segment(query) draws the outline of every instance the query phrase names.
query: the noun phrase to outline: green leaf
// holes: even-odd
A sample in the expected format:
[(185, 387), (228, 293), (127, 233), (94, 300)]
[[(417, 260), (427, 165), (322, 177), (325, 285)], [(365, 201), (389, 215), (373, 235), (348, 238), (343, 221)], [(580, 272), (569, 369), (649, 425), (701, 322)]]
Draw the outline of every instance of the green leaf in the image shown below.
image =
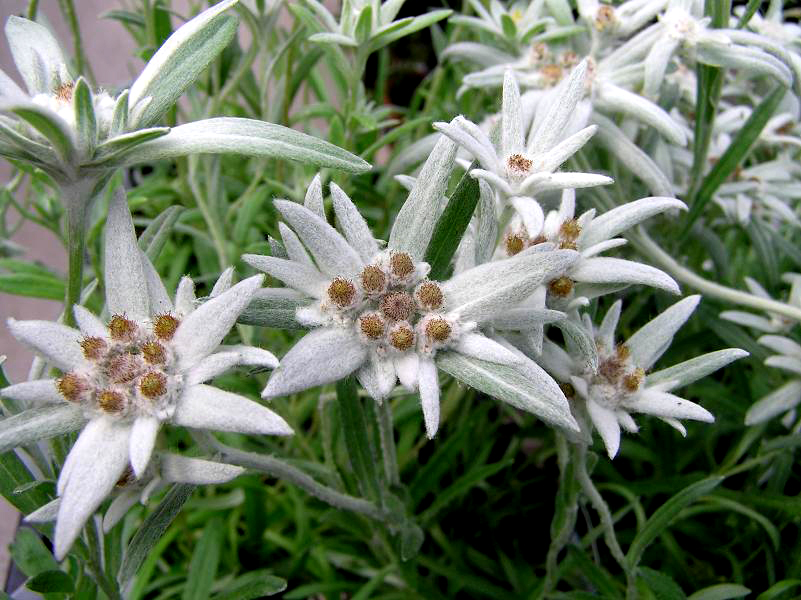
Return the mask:
[(424, 532), (417, 524), (410, 520), (406, 520), (402, 526), (400, 534), (401, 538), (401, 558), (404, 562), (417, 556), (424, 540)]
[(758, 10), (762, 4), (762, 0), (748, 0), (746, 7), (744, 11), (737, 24), (737, 29), (741, 29), (747, 25), (753, 16)]
[(86, 420), (82, 408), (75, 404), (64, 404), (48, 405), (30, 409), (10, 417), (0, 420), (0, 454), (18, 446), (72, 432), (82, 427)]
[(34, 592), (51, 593), (72, 593), (75, 588), (73, 580), (68, 574), (63, 571), (57, 569), (42, 572), (28, 580), (25, 585), (28, 589)]
[(250, 119), (227, 117), (219, 117), (197, 121), (172, 128), (167, 134), (157, 139), (144, 142), (109, 161), (108, 166), (121, 166), (204, 153), (211, 154), (227, 153), (287, 159), (322, 167), (329, 167), (351, 172), (361, 172), (371, 169), (369, 163), (340, 148), (320, 139), (282, 126)]
[(13, 295), (58, 300), (63, 300), (65, 295), (65, 282), (51, 275), (47, 276), (43, 276), (31, 274), (18, 273), (16, 274), (0, 274), (0, 293), (4, 293)]
[(349, 459), (363, 492), (374, 500), (380, 500), (381, 494), (381, 488), (379, 484), (375, 457), (371, 447), (362, 400), (358, 395), (354, 378), (351, 376), (339, 381), (336, 386), (337, 400), (340, 406), (339, 412)]
[(700, 497), (708, 493), (719, 485), (725, 477), (719, 476), (712, 476), (694, 483), (680, 491), (668, 500), (659, 508), (655, 511), (635, 537), (629, 548), (626, 558), (631, 568), (635, 568), (639, 563), (645, 550), (664, 530), (668, 528), (682, 510)]
[(128, 122), (128, 113), (129, 109), (128, 104), (129, 91), (127, 88), (117, 97), (112, 115), (112, 120), (109, 134), (112, 138), (121, 134), (127, 130)]
[(757, 596), (756, 600), (773, 600), (793, 588), (801, 586), (801, 580), (797, 579), (785, 579), (774, 584), (769, 589)]
[(58, 43), (48, 28), (34, 21), (16, 16), (12, 14), (6, 23), (5, 33), (13, 56), (14, 62), (26, 85), (31, 96), (41, 93), (51, 94), (59, 85), (69, 82), (69, 77), (64, 56)]
[(441, 280), (446, 278), (451, 265), (451, 261), (468, 226), (479, 200), (479, 184), (477, 180), (469, 175), (469, 168), (465, 172), (451, 196), (442, 214), (436, 224), (425, 254), (425, 261), (429, 263), (431, 267), (429, 277), (434, 280)]
[(504, 13), (505, 14), (501, 14), (500, 20), (504, 36), (511, 40), (515, 39), (517, 35), (517, 28), (514, 21), (508, 14)]
[(64, 164), (68, 165), (73, 164), (77, 157), (77, 151), (73, 134), (66, 123), (52, 111), (33, 103), (27, 103), (14, 105), (4, 109), (12, 112), (24, 120), (48, 140)]
[(745, 596), (751, 592), (750, 588), (737, 584), (724, 583), (711, 586), (697, 591), (688, 597), (688, 600), (728, 600), (734, 598), (739, 598)]
[[(694, 196), (690, 205), (690, 210), (684, 225), (685, 234), (689, 231), (695, 221), (699, 218), (721, 184), (729, 177), (748, 154), (767, 123), (779, 105), (788, 89), (779, 84), (753, 111), (746, 122), (733, 138), (721, 157), (703, 180), (698, 191)], [(701, 120), (702, 115), (698, 114), (696, 119)]]
[(134, 578), (150, 552), (175, 518), (196, 487), (189, 484), (176, 484), (169, 491), (154, 511), (147, 518), (136, 533), (126, 549), (124, 558), (118, 573), (117, 580), (122, 587), (127, 587)]
[(235, 35), (239, 20), (233, 15), (223, 14), (239, 0), (225, 0), (201, 13), (176, 30), (150, 59), (140, 75), (131, 86), (129, 100), (129, 128), (136, 129), (152, 125), (170, 108), (186, 89), (228, 44)]
[(15, 490), (22, 489), (35, 479), (15, 453), (0, 454), (0, 494), (24, 514), (28, 514), (49, 502), (51, 498), (47, 495), (41, 486), (27, 489), (16, 495)]
[(766, 278), (768, 285), (772, 287), (778, 283), (780, 276), (777, 253), (772, 241), (775, 232), (775, 237), (780, 237), (780, 235), (767, 227), (754, 218), (746, 225), (746, 230), (756, 253), (761, 267), (760, 271)]
[(266, 570), (260, 570), (256, 571), (252, 571), (235, 579), (228, 584), (225, 591), (213, 596), (213, 600), (251, 600), (261, 597), (274, 595), (283, 591), (287, 588), (287, 584), (286, 580), (275, 576)]
[(91, 157), (97, 143), (97, 125), (91, 89), (83, 77), (79, 77), (75, 84), (73, 92), (73, 103), (75, 114), (75, 119), (77, 139), (77, 145), (82, 157), (87, 158)]
[(445, 507), (491, 476), (512, 464), (513, 459), (508, 459), (499, 462), (471, 469), (452, 483), (443, 491), (439, 492), (431, 506), (422, 513), (419, 518), (421, 522), (425, 524), (430, 522)]
[(47, 548), (36, 531), (28, 527), (21, 527), (17, 532), (15, 539), (9, 546), (10, 554), (17, 568), (28, 577), (34, 577), (40, 573), (58, 570), (58, 563)]
[[(368, 48), (370, 53), (374, 52), (396, 40), (421, 30), (429, 27), (435, 23), (450, 16), (454, 12), (449, 9), (440, 9), (415, 17), (410, 17), (400, 20), (378, 29), (370, 41)], [(397, 23), (402, 23), (402, 26), (398, 27)]]
[(171, 206), (160, 213), (146, 228), (139, 237), (138, 242), (139, 247), (151, 261), (155, 261), (159, 256), (171, 233), (177, 221), (185, 209), (179, 206)]
[(641, 567), (638, 571), (638, 577), (645, 582), (649, 590), (653, 593), (657, 600), (685, 600), (686, 596), (680, 586), (667, 574), (645, 567)]
[(224, 531), (222, 522), (218, 517), (209, 521), (193, 551), (189, 567), (186, 584), (182, 596), (183, 600), (204, 600), (209, 597), (211, 585), (214, 581), (220, 560), (221, 549), (224, 539)]
[(501, 365), (466, 356), (453, 351), (437, 353), (436, 362), (438, 367), (455, 378), (488, 395), (499, 399), (519, 409), (529, 412), (551, 424), (576, 431), (578, 427), (569, 410), (568, 404), (555, 382), (541, 370), (531, 371), (538, 368), (534, 363), (522, 364), (519, 368), (512, 365)]
[(240, 315), (236, 321), (242, 324), (283, 329), (307, 329), (295, 319), (296, 309), (308, 305), (309, 299), (298, 298), (275, 295), (271, 295), (271, 292), (284, 289), (280, 288), (267, 288), (258, 291), (247, 307)]
[(359, 44), (364, 44), (369, 39), (372, 29), (372, 7), (367, 3), (361, 11), (356, 24), (354, 32), (354, 37)]
[(92, 160), (88, 165), (91, 166), (98, 166), (115, 159), (120, 155), (142, 143), (159, 138), (169, 133), (170, 127), (154, 127), (139, 130), (128, 133), (122, 133), (111, 138), (102, 143), (97, 147)]

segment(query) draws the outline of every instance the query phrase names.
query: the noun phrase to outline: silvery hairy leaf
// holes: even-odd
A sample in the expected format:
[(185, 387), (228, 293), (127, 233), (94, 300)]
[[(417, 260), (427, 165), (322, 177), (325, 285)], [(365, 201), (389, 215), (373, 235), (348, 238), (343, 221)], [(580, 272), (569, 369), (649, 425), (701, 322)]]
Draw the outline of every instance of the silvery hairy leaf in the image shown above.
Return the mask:
[(340, 148), (322, 140), (282, 126), (250, 119), (229, 117), (219, 117), (189, 123), (172, 128), (166, 135), (140, 144), (110, 159), (104, 166), (122, 166), (201, 153), (230, 153), (288, 159), (314, 165), (334, 168), (357, 173), (371, 169), (369, 163)]
[[(142, 72), (131, 86), (128, 100), (129, 108), (129, 128), (146, 127), (155, 123), (231, 40), (236, 32), (238, 21), (233, 15), (224, 14), (239, 0), (225, 0), (203, 12), (176, 30), (150, 59)], [(150, 97), (150, 102), (143, 103)]]

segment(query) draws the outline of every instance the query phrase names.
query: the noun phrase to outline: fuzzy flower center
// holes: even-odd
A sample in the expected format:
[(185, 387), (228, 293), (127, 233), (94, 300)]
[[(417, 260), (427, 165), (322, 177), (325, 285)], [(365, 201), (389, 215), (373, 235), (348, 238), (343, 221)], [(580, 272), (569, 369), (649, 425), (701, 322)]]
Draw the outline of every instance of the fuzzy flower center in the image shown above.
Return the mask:
[(629, 349), (624, 343), (609, 349), (602, 344), (596, 341), (599, 357), (599, 364), (598, 373), (594, 375), (588, 375), (587, 379), (590, 384), (590, 395), (613, 409), (621, 399), (638, 391), (641, 387), (645, 378), (645, 371), (632, 362)]
[(138, 323), (122, 315), (113, 315), (108, 322), (108, 337), (88, 336), (78, 342), (89, 366), (77, 372), (68, 372), (56, 380), (57, 392), (69, 402), (80, 404), (90, 413), (104, 413), (130, 419), (143, 414), (165, 419), (172, 415), (180, 388), (180, 376), (175, 373), (174, 354), (170, 342), (181, 321), (169, 314), (155, 316), (152, 322)]
[(533, 164), (533, 161), (521, 154), (511, 154), (507, 159), (507, 165), (509, 170), (513, 175), (520, 176), (524, 176), (528, 174)]
[[(400, 353), (418, 350), (428, 355), (442, 347), (451, 345), (463, 330), (457, 320), (439, 313), (445, 307), (446, 299), (442, 288), (437, 282), (424, 279), (428, 267), (423, 263), (416, 263), (408, 253), (388, 251), (379, 255), (372, 263), (367, 265), (352, 279), (337, 276), (330, 282), (318, 307), (333, 323), (343, 327), (353, 327), (360, 341), (382, 356), (388, 352)], [(159, 356), (158, 352), (149, 347), (143, 349), (143, 354)], [(156, 360), (149, 358), (150, 364), (159, 364)]]

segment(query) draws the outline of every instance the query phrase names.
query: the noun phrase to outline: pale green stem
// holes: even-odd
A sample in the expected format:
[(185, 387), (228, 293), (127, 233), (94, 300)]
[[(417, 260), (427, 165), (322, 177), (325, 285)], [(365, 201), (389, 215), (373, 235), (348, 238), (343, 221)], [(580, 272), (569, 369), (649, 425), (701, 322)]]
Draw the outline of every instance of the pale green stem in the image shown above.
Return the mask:
[[(567, 545), (575, 530), (575, 525), (578, 508), (578, 494), (570, 490), (567, 499), (570, 505), (565, 508), (566, 517), (562, 525), (556, 533), (553, 526), (557, 523), (552, 523), (551, 533), (552, 537), (546, 559), (546, 573), (542, 591), (542, 597), (547, 597), (554, 589), (558, 581), (557, 574), (559, 554)], [(573, 487), (573, 474), (568, 472), (570, 466), (570, 454), (567, 442), (563, 435), (556, 431), (555, 438), (560, 475), (559, 480), (559, 495), (568, 490), (568, 486)], [(555, 505), (554, 522), (559, 516), (559, 507)]]
[(90, 66), (86, 58), (83, 46), (81, 33), (74, 5), (73, 0), (60, 0), (61, 9), (68, 23), (73, 38), (76, 67), (78, 73), (86, 76), (90, 82), (94, 83), (94, 77)]
[(215, 441), (214, 446), (219, 453), (222, 461), (228, 463), (256, 470), (286, 481), (302, 489), (311, 495), (334, 507), (364, 515), (374, 520), (385, 521), (387, 516), (380, 508), (371, 502), (342, 493), (320, 483), (301, 470), (275, 457), (241, 451), (224, 445)]
[(68, 264), (67, 285), (64, 310), (64, 323), (69, 326), (74, 326), (73, 306), (79, 303), (82, 289), (86, 228), (86, 220), (90, 198), (82, 194), (81, 186), (62, 187), (62, 196), (66, 210), (67, 247), (68, 251)]
[(392, 409), (388, 398), (377, 407), (376, 411), (379, 428), (383, 459), (386, 476), (390, 486), (396, 486), (400, 484), (400, 480), (397, 459), (397, 455), (394, 434)]
[(633, 571), (630, 567), (616, 537), (613, 518), (610, 509), (594, 485), (588, 472), (586, 463), (587, 447), (582, 444), (574, 454), (575, 458), (574, 464), (576, 479), (580, 486), (582, 491), (587, 497), (600, 518), (602, 527), (604, 531), (604, 539), (613, 557), (625, 572), (627, 581), (627, 598), (636, 598), (636, 585)]
[(778, 314), (801, 322), (801, 309), (788, 304), (727, 287), (699, 276), (692, 271), (681, 265), (650, 238), (643, 230), (636, 233), (631, 233), (627, 236), (638, 250), (677, 280), (684, 283), (702, 293), (736, 304), (762, 311), (766, 311)]
[(189, 173), (187, 179), (197, 205), (207, 225), (218, 259), (221, 271), (228, 267), (229, 262), (226, 244), (226, 237), (224, 232), (221, 227), (221, 219), (215, 217), (212, 213), (211, 209), (203, 192), (197, 182), (197, 166), (198, 156), (191, 156), (188, 161), (189, 165)]

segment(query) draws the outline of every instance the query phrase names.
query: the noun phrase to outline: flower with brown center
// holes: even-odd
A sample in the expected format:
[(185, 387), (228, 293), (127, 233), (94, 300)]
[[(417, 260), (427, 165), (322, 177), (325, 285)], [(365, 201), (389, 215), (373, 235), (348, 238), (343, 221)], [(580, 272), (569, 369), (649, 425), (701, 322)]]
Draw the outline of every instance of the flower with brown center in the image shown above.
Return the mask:
[(120, 341), (129, 341), (133, 339), (137, 331), (137, 325), (132, 321), (123, 316), (124, 315), (114, 314), (108, 324), (109, 333), (112, 339)]
[(527, 239), (522, 233), (509, 233), (504, 240), (504, 246), (508, 256), (513, 256), (521, 252), (525, 247)]
[(594, 22), (595, 28), (599, 31), (604, 31), (613, 27), (617, 20), (614, 7), (609, 5), (602, 5), (598, 8)]
[(142, 395), (150, 399), (154, 399), (164, 395), (167, 390), (167, 380), (164, 374), (157, 371), (153, 371), (144, 375), (140, 380), (139, 385), (139, 389)]
[(414, 310), (414, 302), (411, 296), (405, 292), (393, 292), (383, 297), (380, 304), (381, 311), (385, 317), (394, 321), (404, 321), (410, 318)]
[(564, 298), (570, 294), (573, 288), (573, 282), (569, 277), (564, 276), (551, 280), (548, 285), (548, 289), (551, 294), (557, 297)]
[(641, 368), (637, 367), (633, 372), (624, 376), (622, 382), (626, 391), (630, 393), (636, 392), (640, 388), (645, 376), (645, 371)]
[(520, 175), (527, 175), (533, 165), (533, 161), (518, 153), (509, 156), (507, 160), (507, 167), (514, 173)]
[(89, 388), (88, 384), (85, 378), (73, 373), (67, 373), (56, 380), (56, 387), (59, 393), (69, 402), (79, 402), (84, 394)]
[(123, 352), (109, 358), (104, 369), (106, 377), (114, 383), (121, 384), (133, 381), (139, 374), (142, 366), (140, 358), (127, 352)]
[(444, 296), (441, 288), (437, 283), (430, 281), (423, 281), (417, 288), (415, 295), (418, 306), (422, 309), (428, 311), (433, 311), (438, 310), (443, 306)]
[(159, 343), (155, 341), (146, 342), (142, 347), (142, 354), (145, 360), (146, 361), (151, 364), (163, 364), (166, 360), (166, 349)]
[(125, 397), (117, 391), (107, 389), (101, 391), (98, 395), (97, 404), (104, 412), (111, 413), (121, 413), (125, 408)]
[(166, 313), (157, 316), (153, 324), (153, 330), (155, 335), (162, 340), (171, 340), (180, 323), (180, 321), (175, 317)]
[(425, 326), (425, 332), (427, 337), (431, 340), (437, 343), (445, 343), (450, 337), (452, 332), (452, 328), (449, 322), (445, 319), (441, 317), (437, 317), (428, 321)]
[(367, 295), (379, 294), (385, 291), (387, 284), (387, 277), (383, 270), (379, 267), (374, 265), (367, 265), (362, 271), (360, 276), (362, 287)]
[(392, 252), (390, 258), (390, 266), (392, 274), (399, 279), (405, 279), (415, 272), (415, 265), (410, 255), (404, 252)]
[(408, 324), (398, 323), (389, 331), (389, 342), (392, 347), (399, 351), (404, 352), (412, 348), (415, 342), (415, 334), (412, 328)]
[(382, 338), (384, 334), (386, 326), (386, 323), (382, 317), (377, 313), (367, 313), (360, 316), (358, 320), (360, 332), (367, 338), (374, 341)]
[(347, 308), (352, 305), (356, 297), (356, 289), (352, 282), (340, 277), (336, 277), (330, 284), (327, 291), (329, 299), (336, 305), (341, 308)]
[(84, 356), (90, 360), (98, 360), (103, 356), (107, 348), (106, 342), (101, 337), (85, 337), (80, 343)]

